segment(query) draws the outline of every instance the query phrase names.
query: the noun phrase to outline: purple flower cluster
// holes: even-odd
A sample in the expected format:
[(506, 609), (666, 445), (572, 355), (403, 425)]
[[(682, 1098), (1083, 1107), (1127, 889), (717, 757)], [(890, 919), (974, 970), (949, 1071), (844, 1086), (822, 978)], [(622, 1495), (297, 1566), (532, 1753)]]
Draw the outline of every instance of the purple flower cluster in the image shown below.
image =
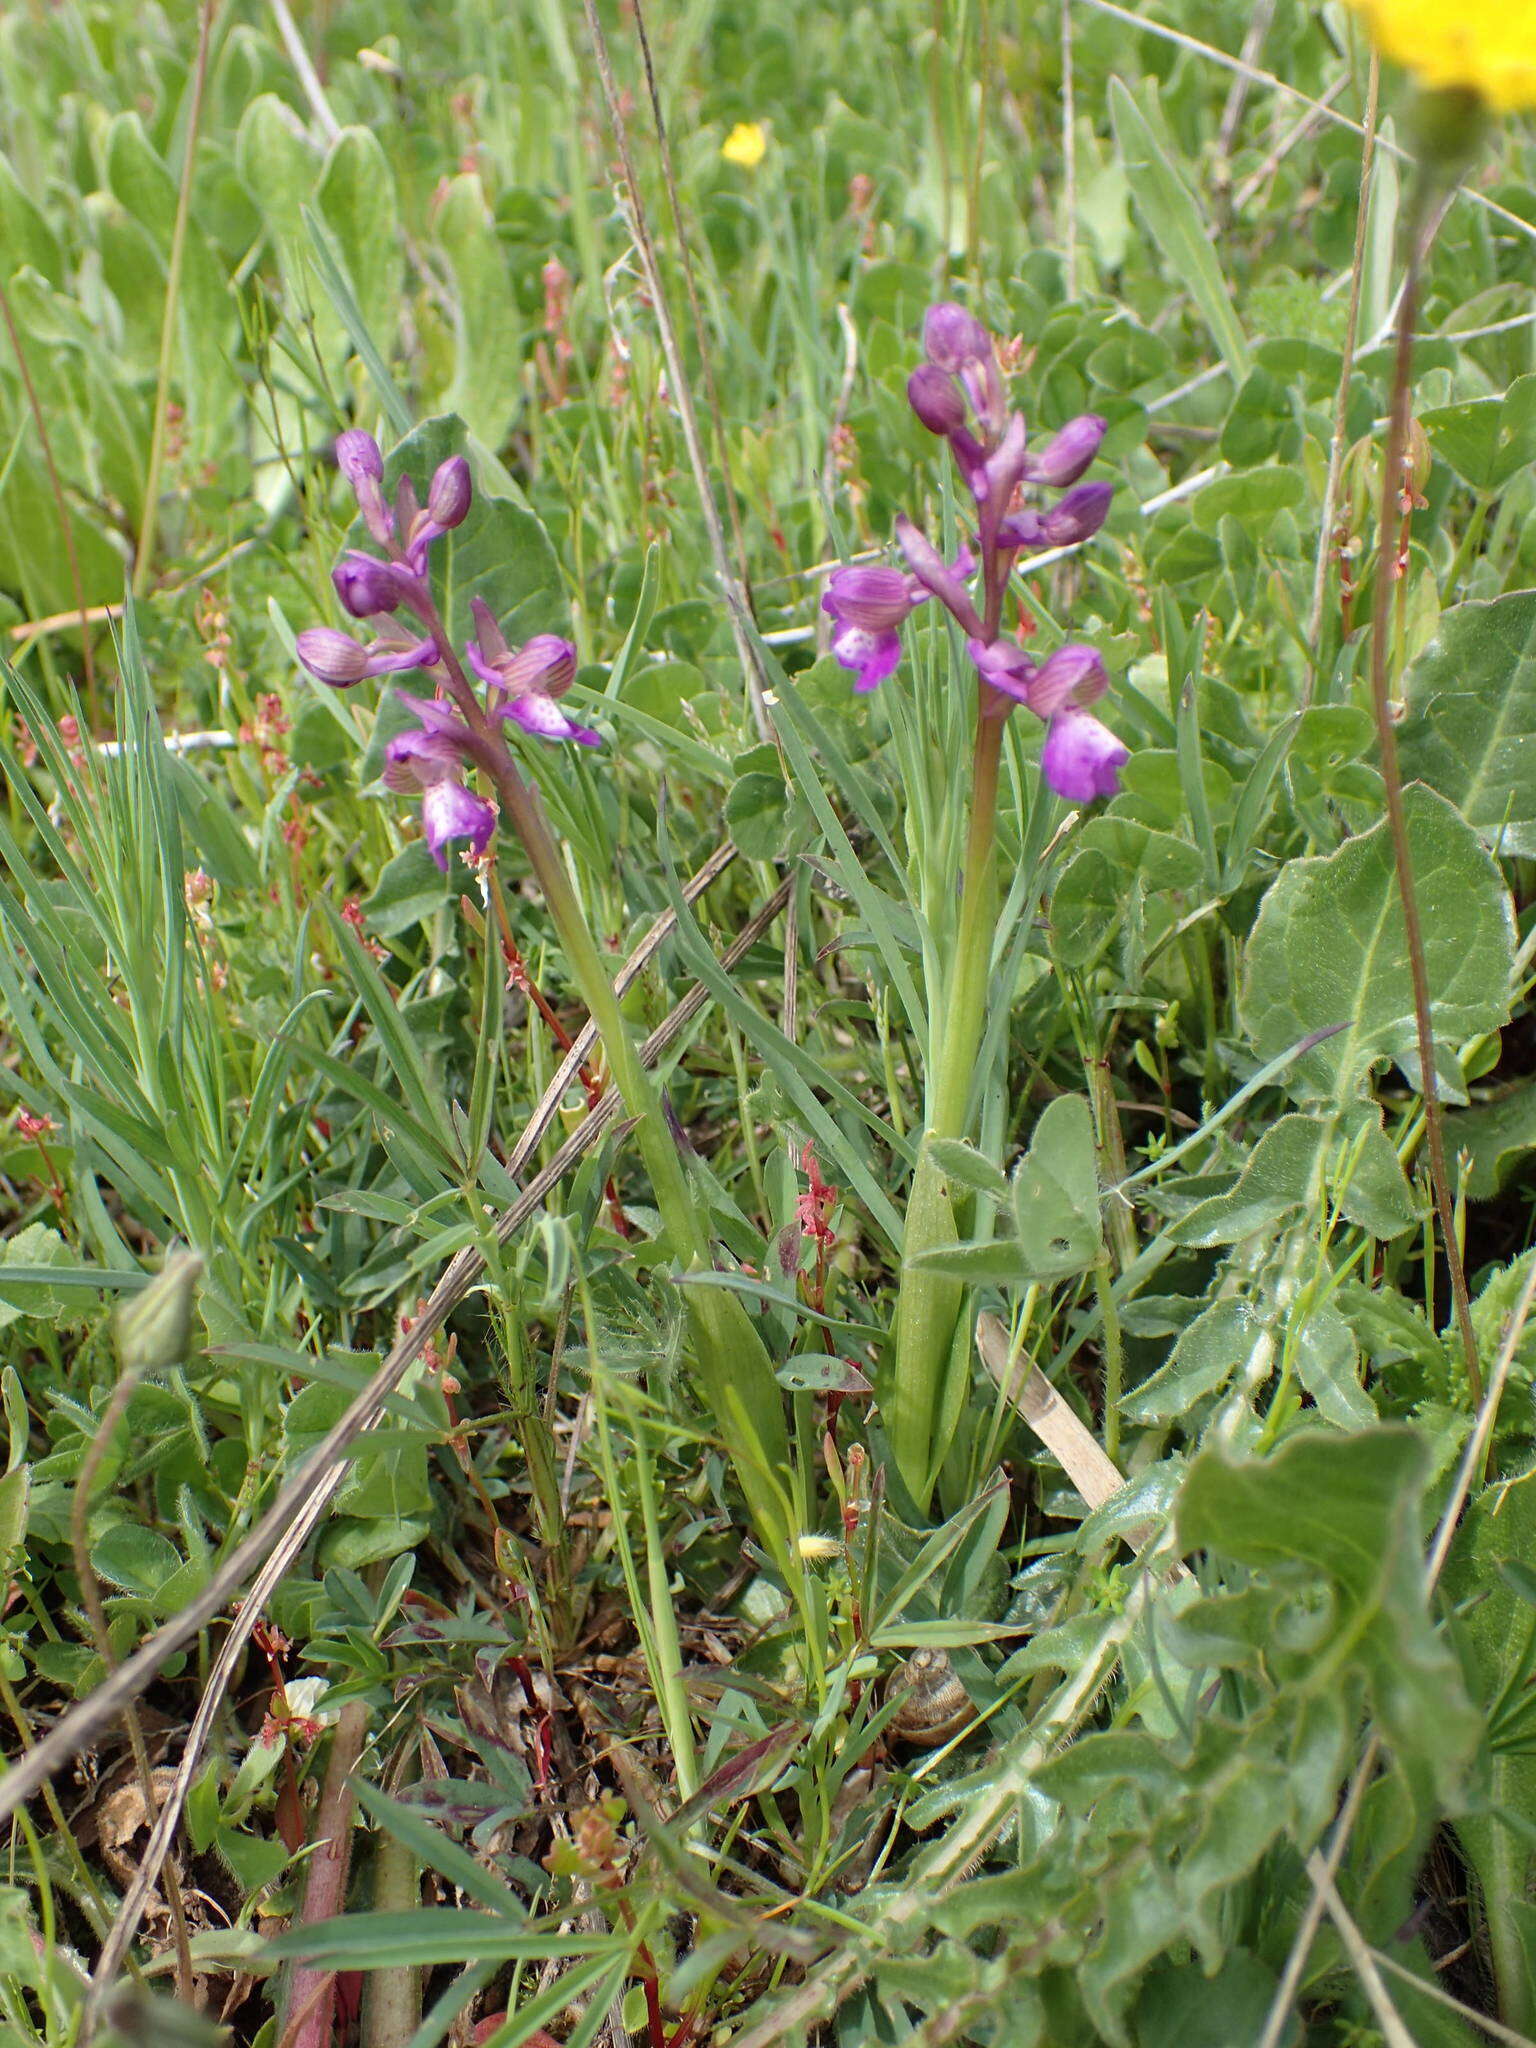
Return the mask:
[[(843, 567), (832, 574), (822, 604), (835, 622), (831, 650), (862, 692), (875, 689), (901, 659), (900, 628), (916, 606), (935, 596), (962, 626), (989, 715), (1005, 716), (1017, 702), (1030, 708), (1047, 726), (1041, 769), (1053, 791), (1078, 803), (1114, 794), (1128, 750), (1088, 709), (1108, 688), (1102, 657), (1087, 645), (1067, 644), (1039, 664), (999, 629), (1009, 576), (1021, 549), (1074, 545), (1097, 533), (1107, 515), (1113, 488), (1106, 483), (1080, 483), (1106, 432), (1103, 418), (1086, 414), (1069, 422), (1035, 454), (1028, 452), (1023, 415), (1008, 408), (992, 338), (976, 317), (955, 303), (930, 307), (923, 329), (927, 359), (909, 378), (908, 399), (924, 427), (946, 439), (977, 516), (976, 546), (947, 564), (917, 527), (903, 517), (896, 533), (909, 573), (887, 566)], [(1062, 492), (1056, 503), (1040, 509), (1020, 503), (1024, 487)]]
[(362, 518), (384, 557), (348, 549), (332, 573), (338, 600), (352, 618), (371, 621), (374, 637), (368, 644), (332, 627), (313, 627), (297, 635), (298, 657), (313, 676), (332, 687), (349, 687), (369, 676), (419, 669), (436, 672), (441, 691), (431, 698), (395, 691), (417, 724), (387, 741), (383, 779), (394, 790), (419, 796), (425, 839), (438, 866), (446, 872), (449, 843), (466, 840), (471, 858), (483, 855), (496, 829), (497, 813), (491, 802), (468, 785), (467, 771), (478, 766), (495, 775), (494, 721), (509, 721), (542, 738), (600, 745), (599, 734), (567, 718), (557, 706), (575, 677), (576, 649), (555, 635), (538, 635), (514, 652), (482, 599), (471, 600), (476, 639), (464, 648), (467, 665), (486, 687), (484, 702), (478, 701), (449, 642), (429, 587), (429, 550), (435, 541), (464, 522), (474, 497), (468, 463), (453, 455), (437, 467), (423, 508), (408, 477), (400, 478), (392, 506), (384, 495), (382, 454), (372, 435), (349, 429), (336, 442), (337, 463), (354, 491)]

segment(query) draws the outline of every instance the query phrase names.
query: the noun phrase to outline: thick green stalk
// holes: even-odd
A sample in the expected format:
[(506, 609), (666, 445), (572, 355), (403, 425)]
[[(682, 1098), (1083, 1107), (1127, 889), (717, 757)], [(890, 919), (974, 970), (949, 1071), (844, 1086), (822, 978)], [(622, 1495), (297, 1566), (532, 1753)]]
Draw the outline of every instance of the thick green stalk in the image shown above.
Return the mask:
[(915, 1255), (959, 1241), (947, 1180), (930, 1150), (932, 1141), (964, 1136), (976, 1062), (984, 1033), (996, 911), (996, 814), (1003, 722), (979, 712), (962, 902), (944, 1000), (944, 1019), (925, 1135), (907, 1207), (893, 1377), (885, 1411), (892, 1456), (917, 1506), (925, 1507), (947, 1447), (955, 1402), (951, 1377), (965, 1370), (965, 1352), (956, 1357), (956, 1331), (966, 1290), (960, 1282), (909, 1264)]

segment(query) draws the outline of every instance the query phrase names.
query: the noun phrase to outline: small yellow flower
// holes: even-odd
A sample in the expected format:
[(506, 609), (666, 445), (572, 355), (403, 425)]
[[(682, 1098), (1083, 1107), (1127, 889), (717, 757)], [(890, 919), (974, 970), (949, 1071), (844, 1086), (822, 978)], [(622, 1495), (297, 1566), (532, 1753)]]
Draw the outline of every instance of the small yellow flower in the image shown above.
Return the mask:
[(1349, 0), (1365, 20), (1381, 52), (1400, 63), (1428, 88), (1470, 90), (1496, 111), (1536, 106), (1536, 0)]
[(756, 122), (735, 124), (721, 147), (721, 157), (731, 164), (747, 169), (754, 169), (762, 160), (767, 150), (767, 137), (763, 124)]

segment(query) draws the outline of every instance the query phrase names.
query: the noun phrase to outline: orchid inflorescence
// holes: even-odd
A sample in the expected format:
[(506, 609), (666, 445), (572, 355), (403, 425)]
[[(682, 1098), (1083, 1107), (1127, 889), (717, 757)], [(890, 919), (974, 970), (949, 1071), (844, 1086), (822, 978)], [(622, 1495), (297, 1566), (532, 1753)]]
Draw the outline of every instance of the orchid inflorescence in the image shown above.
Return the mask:
[[(1107, 423), (1095, 414), (1070, 420), (1036, 455), (1027, 450), (1024, 417), (1008, 408), (992, 338), (978, 319), (956, 303), (931, 306), (923, 326), (927, 360), (909, 378), (908, 399), (922, 425), (947, 441), (977, 516), (976, 552), (966, 544), (949, 564), (909, 519), (899, 518), (896, 533), (909, 572), (885, 565), (842, 567), (830, 577), (822, 605), (836, 622), (831, 650), (862, 692), (875, 689), (901, 659), (900, 627), (917, 606), (936, 596), (961, 626), (978, 675), (985, 714), (1002, 718), (1018, 703), (1035, 712), (1048, 726), (1040, 764), (1051, 789), (1074, 803), (1114, 794), (1128, 749), (1086, 708), (1104, 694), (1108, 681), (1102, 658), (1091, 646), (1069, 642), (1038, 664), (1000, 628), (1008, 579), (1021, 549), (1075, 545), (1097, 533), (1109, 511), (1111, 485), (1079, 482), (1098, 451)], [(1065, 493), (1042, 511), (1018, 501), (1027, 485)]]
[[(446, 872), (448, 844), (467, 840), (471, 857), (483, 855), (497, 826), (495, 805), (468, 785), (465, 771), (478, 765), (498, 780), (501, 722), (509, 721), (542, 738), (600, 745), (600, 735), (566, 717), (557, 704), (575, 679), (576, 649), (556, 635), (539, 634), (515, 651), (509, 647), (488, 606), (478, 596), (470, 602), (476, 637), (463, 651), (468, 669), (486, 686), (483, 701), (476, 696), (434, 603), (428, 574), (431, 544), (465, 521), (474, 493), (468, 462), (456, 454), (437, 466), (423, 507), (408, 476), (400, 477), (392, 506), (384, 497), (382, 453), (371, 434), (348, 429), (336, 443), (337, 464), (353, 489), (364, 524), (385, 557), (350, 548), (332, 572), (338, 599), (351, 618), (373, 622), (375, 638), (366, 645), (348, 633), (322, 626), (297, 635), (298, 656), (313, 677), (332, 687), (349, 687), (368, 677), (420, 669), (436, 675), (440, 690), (431, 698), (398, 689), (395, 694), (417, 723), (386, 742), (383, 780), (390, 789), (420, 796), (424, 835), (435, 862)], [(416, 631), (395, 616), (408, 613)]]

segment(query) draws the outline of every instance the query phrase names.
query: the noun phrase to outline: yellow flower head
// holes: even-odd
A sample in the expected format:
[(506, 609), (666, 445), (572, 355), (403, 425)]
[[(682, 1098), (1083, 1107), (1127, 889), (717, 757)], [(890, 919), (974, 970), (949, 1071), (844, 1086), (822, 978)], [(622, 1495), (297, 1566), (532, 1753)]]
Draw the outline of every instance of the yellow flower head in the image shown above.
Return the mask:
[(745, 169), (753, 169), (763, 160), (767, 146), (766, 131), (761, 123), (752, 122), (735, 125), (721, 146), (721, 155), (724, 160)]
[(1363, 16), (1381, 52), (1401, 64), (1429, 89), (1468, 89), (1497, 111), (1536, 106), (1536, 0), (1349, 0)]

